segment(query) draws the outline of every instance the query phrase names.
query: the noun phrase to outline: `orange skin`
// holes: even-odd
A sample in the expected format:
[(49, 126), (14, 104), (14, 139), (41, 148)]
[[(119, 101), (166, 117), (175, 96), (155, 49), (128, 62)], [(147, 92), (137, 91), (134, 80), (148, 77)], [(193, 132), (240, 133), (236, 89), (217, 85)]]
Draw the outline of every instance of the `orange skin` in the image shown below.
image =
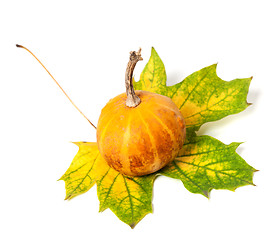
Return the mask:
[(149, 174), (157, 171), (169, 163), (176, 157), (184, 142), (185, 138), (185, 122), (183, 117), (177, 106), (173, 102), (170, 98), (154, 93), (139, 90), (134, 92), (141, 99), (141, 103), (137, 106), (133, 108), (126, 106), (126, 94), (124, 93), (110, 100), (102, 110), (97, 127), (97, 142), (99, 150), (101, 154), (107, 162), (109, 166), (123, 174), (129, 176), (140, 176)]

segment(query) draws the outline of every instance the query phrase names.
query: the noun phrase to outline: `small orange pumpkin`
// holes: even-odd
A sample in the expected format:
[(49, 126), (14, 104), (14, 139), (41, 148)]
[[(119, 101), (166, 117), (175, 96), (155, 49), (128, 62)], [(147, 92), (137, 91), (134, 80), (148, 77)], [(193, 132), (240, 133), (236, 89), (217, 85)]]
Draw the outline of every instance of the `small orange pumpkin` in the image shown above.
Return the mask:
[(139, 51), (137, 52), (131, 52), (129, 64), (128, 62), (125, 78), (126, 88), (126, 93), (121, 94), (110, 100), (102, 110), (97, 127), (97, 142), (100, 153), (107, 163), (111, 167), (123, 174), (129, 176), (140, 176), (152, 173), (157, 171), (169, 163), (176, 157), (184, 142), (185, 138), (185, 121), (180, 111), (170, 98), (158, 94), (145, 91), (134, 91), (132, 83), (132, 76), (134, 68), (137, 62), (142, 59)]

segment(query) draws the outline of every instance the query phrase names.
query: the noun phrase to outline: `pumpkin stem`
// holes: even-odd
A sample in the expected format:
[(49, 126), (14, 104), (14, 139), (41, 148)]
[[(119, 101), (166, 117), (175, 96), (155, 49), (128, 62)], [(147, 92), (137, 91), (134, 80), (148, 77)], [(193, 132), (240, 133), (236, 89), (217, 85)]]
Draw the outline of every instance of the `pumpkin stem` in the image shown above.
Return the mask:
[(141, 48), (137, 51), (139, 52), (132, 51), (130, 52), (130, 56), (125, 75), (125, 82), (127, 98), (126, 101), (126, 106), (131, 107), (135, 107), (140, 104), (141, 100), (140, 99), (135, 93), (132, 80), (133, 76), (133, 72), (137, 62), (144, 59), (141, 56)]

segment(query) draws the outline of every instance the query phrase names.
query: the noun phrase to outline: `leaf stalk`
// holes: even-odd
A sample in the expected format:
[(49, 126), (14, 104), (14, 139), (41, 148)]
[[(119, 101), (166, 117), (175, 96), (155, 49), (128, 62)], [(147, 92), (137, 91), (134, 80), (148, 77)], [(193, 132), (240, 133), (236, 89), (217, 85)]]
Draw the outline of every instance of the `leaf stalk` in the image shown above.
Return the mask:
[(21, 45), (17, 44), (16, 43), (16, 47), (22, 48), (29, 52), (41, 65), (46, 71), (58, 86), (62, 91), (71, 103), (80, 113), (96, 130), (96, 127), (82, 112), (75, 104), (70, 98), (60, 85), (55, 79), (52, 75), (42, 63), (29, 49)]

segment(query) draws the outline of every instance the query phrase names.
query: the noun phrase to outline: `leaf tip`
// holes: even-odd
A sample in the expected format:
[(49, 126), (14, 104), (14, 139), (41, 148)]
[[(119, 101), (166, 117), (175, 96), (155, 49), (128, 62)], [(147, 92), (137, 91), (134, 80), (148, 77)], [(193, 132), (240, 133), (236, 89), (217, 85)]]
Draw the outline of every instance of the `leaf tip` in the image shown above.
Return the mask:
[(75, 144), (76, 146), (80, 147), (80, 142), (69, 142)]
[(213, 72), (216, 74), (217, 77), (217, 67), (218, 63), (218, 62), (211, 65), (208, 67), (206, 68), (208, 68)]
[(217, 62), (212, 65), (216, 70), (218, 63), (218, 62)]
[(206, 191), (202, 191), (204, 196), (208, 199), (210, 199), (210, 191), (212, 190), (208, 190)]
[(203, 195), (208, 199), (210, 199), (209, 194), (207, 192), (203, 192)]
[(100, 204), (98, 212), (100, 213), (105, 211), (105, 210), (108, 208), (100, 205), (102, 204)]
[(136, 224), (137, 223), (132, 223), (128, 225), (133, 229), (135, 228)]
[(64, 174), (58, 179), (57, 180), (57, 181), (61, 181), (61, 180), (65, 181), (66, 177), (66, 173)]
[(157, 55), (157, 53), (154, 47), (152, 45), (151, 50), (151, 55)]
[(77, 195), (73, 195), (71, 192), (70, 194), (66, 194), (66, 198), (65, 196), (64, 201), (69, 200), (70, 200), (76, 196)]
[(230, 147), (234, 147), (234, 149), (236, 149), (242, 144), (246, 142), (231, 142), (233, 143), (229, 144)]

